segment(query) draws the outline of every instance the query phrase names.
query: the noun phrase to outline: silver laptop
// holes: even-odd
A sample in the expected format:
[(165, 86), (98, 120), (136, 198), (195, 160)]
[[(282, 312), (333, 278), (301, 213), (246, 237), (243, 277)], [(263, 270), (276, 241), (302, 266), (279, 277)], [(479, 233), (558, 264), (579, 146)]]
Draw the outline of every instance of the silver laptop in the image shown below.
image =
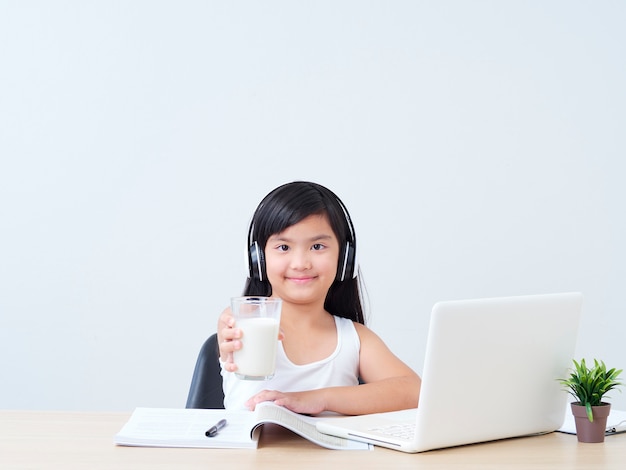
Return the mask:
[(561, 427), (565, 417), (567, 395), (556, 379), (565, 377), (574, 357), (582, 300), (581, 293), (553, 294), (442, 302), (435, 304), (431, 314), (418, 408), (404, 411), (347, 417), (333, 417), (320, 419), (316, 425), (320, 432), (407, 452), (419, 452), (448, 447), (551, 432)]

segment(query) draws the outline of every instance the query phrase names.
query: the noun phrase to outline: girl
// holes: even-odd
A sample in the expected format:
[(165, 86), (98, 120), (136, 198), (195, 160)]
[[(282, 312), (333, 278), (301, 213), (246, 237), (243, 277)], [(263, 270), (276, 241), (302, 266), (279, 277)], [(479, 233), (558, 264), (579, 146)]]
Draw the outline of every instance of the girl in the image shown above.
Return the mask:
[(226, 408), (248, 408), (252, 410), (262, 401), (272, 401), (297, 413), (316, 414), (327, 411), (350, 415), (390, 411), (417, 407), (421, 381), (420, 377), (390, 351), (380, 338), (365, 326), (355, 249), (356, 241), (351, 219), (344, 205), (335, 194), (323, 186), (309, 182), (292, 182), (276, 188), (263, 199), (254, 214), (249, 231), (249, 274), (243, 295), (280, 297), (283, 301), (280, 334), (275, 376), (269, 381), (248, 381), (237, 379), (233, 373), (237, 368), (231, 353), (241, 347), (241, 335), (228, 308), (220, 315), (217, 328)]

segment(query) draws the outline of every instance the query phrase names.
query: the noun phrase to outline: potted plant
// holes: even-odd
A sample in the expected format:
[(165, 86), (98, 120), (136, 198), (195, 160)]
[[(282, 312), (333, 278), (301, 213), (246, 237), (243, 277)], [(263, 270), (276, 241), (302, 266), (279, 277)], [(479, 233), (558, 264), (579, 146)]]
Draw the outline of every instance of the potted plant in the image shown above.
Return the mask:
[(611, 404), (602, 400), (606, 393), (623, 384), (617, 380), (622, 371), (614, 368), (607, 370), (605, 363), (595, 359), (592, 367), (587, 366), (584, 358), (579, 362), (573, 360), (574, 366), (569, 377), (558, 380), (577, 401), (571, 403), (572, 412), (574, 416), (578, 441), (583, 442), (604, 442), (606, 422), (610, 412)]

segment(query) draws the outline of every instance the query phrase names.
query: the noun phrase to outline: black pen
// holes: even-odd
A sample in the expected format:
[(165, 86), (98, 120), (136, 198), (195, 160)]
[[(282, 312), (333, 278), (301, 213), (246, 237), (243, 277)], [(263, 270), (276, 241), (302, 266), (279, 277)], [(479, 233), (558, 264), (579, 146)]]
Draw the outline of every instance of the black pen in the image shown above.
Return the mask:
[(214, 437), (219, 431), (221, 429), (226, 426), (227, 422), (226, 419), (221, 419), (219, 422), (206, 431), (205, 435), (208, 437)]

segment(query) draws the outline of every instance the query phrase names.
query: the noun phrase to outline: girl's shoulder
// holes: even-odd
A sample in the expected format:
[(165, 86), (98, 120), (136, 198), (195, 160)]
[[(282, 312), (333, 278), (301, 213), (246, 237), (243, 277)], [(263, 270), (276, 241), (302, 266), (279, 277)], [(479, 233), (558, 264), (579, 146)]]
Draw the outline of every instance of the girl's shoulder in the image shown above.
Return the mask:
[(342, 317), (335, 315), (333, 315), (335, 322), (338, 327), (347, 328), (351, 326), (359, 332), (361, 329), (370, 330), (364, 325), (348, 318)]
[(342, 331), (346, 331), (351, 330), (356, 332), (358, 338), (361, 343), (365, 343), (380, 342), (380, 338), (369, 328), (361, 323), (352, 320), (347, 318), (334, 315), (335, 320), (338, 330)]
[(378, 344), (382, 343), (382, 339), (372, 330), (367, 326), (360, 323), (349, 320), (351, 321), (357, 333), (362, 344), (370, 344), (374, 343)]

